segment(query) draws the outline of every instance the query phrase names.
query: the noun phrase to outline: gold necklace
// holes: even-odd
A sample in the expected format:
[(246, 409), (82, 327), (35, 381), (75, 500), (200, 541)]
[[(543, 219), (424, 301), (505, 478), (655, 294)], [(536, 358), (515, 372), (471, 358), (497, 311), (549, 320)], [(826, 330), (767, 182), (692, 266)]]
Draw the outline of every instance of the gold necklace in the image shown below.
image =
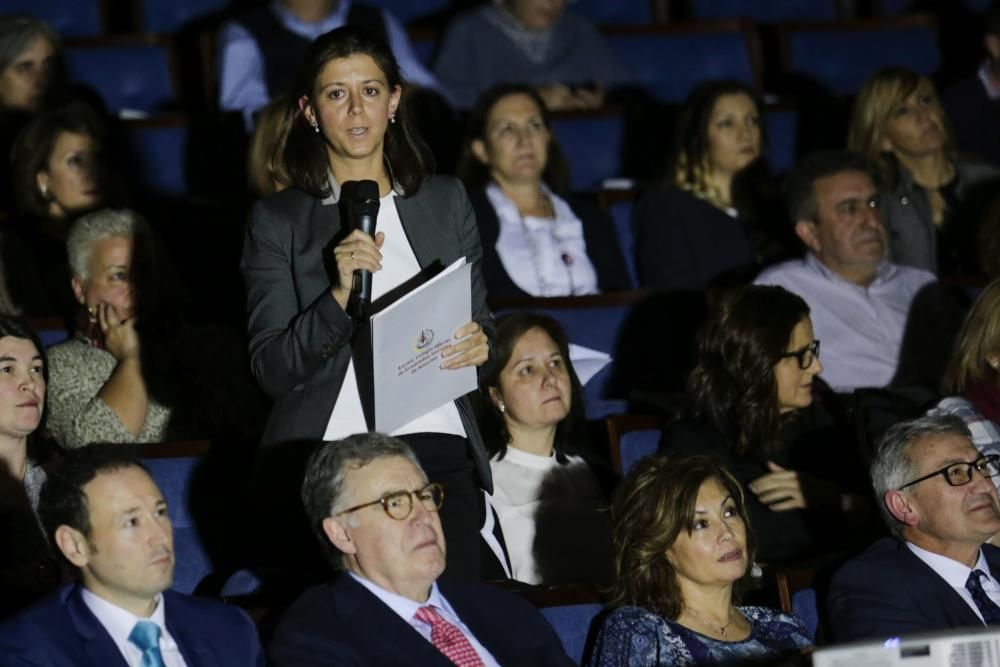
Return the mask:
[(730, 607), (729, 614), (729, 620), (726, 624), (719, 626), (713, 623), (708, 622), (691, 608), (686, 608), (685, 611), (691, 615), (705, 627), (713, 630), (717, 627), (719, 628), (718, 633), (722, 639), (727, 639), (727, 629), (736, 619), (732, 612), (734, 608)]

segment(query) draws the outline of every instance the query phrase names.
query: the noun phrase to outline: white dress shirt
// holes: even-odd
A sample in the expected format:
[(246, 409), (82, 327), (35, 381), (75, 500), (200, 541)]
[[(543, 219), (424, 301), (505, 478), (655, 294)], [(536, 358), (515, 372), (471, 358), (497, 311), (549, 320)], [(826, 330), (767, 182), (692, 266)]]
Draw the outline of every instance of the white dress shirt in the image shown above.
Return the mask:
[(431, 626), (413, 617), (421, 607), (430, 605), (448, 622), (457, 627), (468, 640), (479, 656), (485, 667), (499, 667), (497, 661), (477, 639), (470, 629), (463, 623), (454, 610), (438, 589), (436, 582), (432, 584), (430, 594), (425, 602), (419, 603), (389, 591), (375, 584), (369, 580), (352, 572), (347, 573), (385, 604), (429, 642), (431, 642)]
[(139, 617), (107, 601), (84, 588), (81, 592), (82, 600), (109, 634), (130, 667), (140, 667), (143, 655), (141, 651), (136, 645), (129, 641), (129, 637), (138, 621), (152, 621), (158, 625), (161, 632), (159, 644), (165, 667), (187, 667), (176, 642), (167, 629), (165, 622), (165, 602), (162, 595), (157, 597), (156, 607), (149, 618)]
[(889, 384), (897, 371), (903, 336), (912, 302), (919, 290), (936, 279), (930, 271), (884, 262), (878, 269), (875, 280), (866, 288), (848, 281), (822, 264), (812, 252), (805, 259), (786, 261), (763, 271), (753, 283), (760, 285), (777, 285), (801, 296), (808, 304), (815, 337), (822, 342), (823, 379), (837, 392), (848, 393), (859, 387), (883, 387)]
[(989, 566), (981, 550), (975, 568), (970, 568), (959, 562), (944, 556), (923, 549), (907, 541), (906, 546), (919, 558), (951, 586), (982, 621), (982, 615), (974, 601), (971, 594), (965, 586), (973, 569), (982, 571), (986, 576), (979, 578), (985, 592), (992, 601), (1000, 605), (1000, 586), (990, 571)]

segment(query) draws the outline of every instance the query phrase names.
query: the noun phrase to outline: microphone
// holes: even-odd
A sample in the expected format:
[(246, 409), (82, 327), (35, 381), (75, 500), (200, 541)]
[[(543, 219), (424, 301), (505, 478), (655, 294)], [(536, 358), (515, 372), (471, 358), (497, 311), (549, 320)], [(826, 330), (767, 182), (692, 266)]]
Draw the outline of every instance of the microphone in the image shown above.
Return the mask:
[[(345, 200), (350, 223), (353, 227), (371, 236), (375, 235), (376, 222), (380, 204), (378, 184), (371, 179), (353, 182), (344, 182), (341, 192)], [(351, 317), (360, 320), (367, 316), (371, 301), (372, 283), (372, 275), (370, 271), (358, 269), (354, 274), (351, 298), (347, 311)]]

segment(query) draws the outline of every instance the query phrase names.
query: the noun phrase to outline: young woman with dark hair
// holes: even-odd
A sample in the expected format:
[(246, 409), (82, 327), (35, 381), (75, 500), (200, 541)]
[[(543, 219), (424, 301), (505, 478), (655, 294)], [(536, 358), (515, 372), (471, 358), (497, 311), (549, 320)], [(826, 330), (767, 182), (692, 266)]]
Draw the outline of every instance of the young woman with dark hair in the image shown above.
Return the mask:
[(863, 470), (852, 443), (834, 438), (835, 452), (824, 449), (832, 424), (822, 423), (823, 434), (801, 432), (818, 426), (795, 417), (813, 404), (813, 380), (823, 370), (806, 303), (800, 297), (779, 287), (749, 286), (726, 295), (716, 315), (705, 326), (700, 334), (695, 368), (689, 377), (687, 392), (690, 403), (683, 418), (667, 428), (660, 450), (673, 454), (711, 454), (718, 457), (748, 489), (748, 511), (756, 528), (762, 560), (771, 562), (821, 553), (821, 545), (837, 544), (844, 513), (853, 512), (860, 501), (852, 491), (863, 486)]
[[(463, 187), (453, 178), (427, 175), (431, 164), (420, 138), (412, 131), (407, 114), (407, 94), (396, 62), (386, 43), (361, 28), (343, 27), (320, 36), (308, 49), (293, 95), (283, 161), (292, 186), (255, 204), (246, 235), (241, 265), (247, 288), (251, 368), (261, 387), (275, 401), (263, 439), (265, 446), (293, 440), (336, 440), (368, 429), (352, 353), (352, 340), (362, 328), (346, 314), (355, 271), (371, 271), (373, 301), (438, 263), (445, 266), (464, 256), (472, 266), (472, 321), (455, 332), (440, 332), (455, 337), (444, 353), (443, 366), (449, 369), (480, 365), (487, 360), (493, 327), (481, 271), (481, 249), (473, 213)], [(483, 505), (482, 489), (492, 490), (489, 460), (467, 396), (427, 413), (393, 432), (411, 444), (432, 482), (446, 483), (449, 500), (440, 512), (448, 547), (448, 572), (467, 579), (480, 578), (479, 530)], [(342, 219), (338, 205), (342, 183), (374, 180), (381, 198), (375, 236), (369, 236)]]

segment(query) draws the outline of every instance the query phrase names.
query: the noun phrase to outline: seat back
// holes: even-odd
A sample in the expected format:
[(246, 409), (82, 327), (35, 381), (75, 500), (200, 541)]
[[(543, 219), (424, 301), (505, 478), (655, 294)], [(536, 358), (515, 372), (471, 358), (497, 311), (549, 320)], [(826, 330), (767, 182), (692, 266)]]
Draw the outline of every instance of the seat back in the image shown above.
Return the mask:
[(553, 115), (552, 130), (570, 168), (571, 186), (574, 191), (588, 191), (597, 189), (604, 180), (620, 175), (624, 132), (624, 119), (619, 109), (611, 108), (588, 112), (562, 112)]
[(793, 24), (779, 27), (778, 34), (784, 68), (789, 73), (807, 76), (824, 87), (830, 93), (841, 96), (855, 94), (867, 77), (877, 69), (890, 66), (901, 66), (925, 75), (932, 75), (941, 63), (936, 24), (931, 18), (917, 15), (834, 23)]
[(773, 172), (777, 174), (786, 172), (792, 168), (797, 160), (798, 113), (792, 108), (778, 107), (769, 107), (764, 109), (764, 120), (767, 133), (767, 144), (765, 148), (765, 153), (769, 164)]
[(816, 577), (816, 571), (805, 569), (791, 569), (776, 571), (776, 580), (780, 604), (783, 611), (794, 615), (801, 621), (814, 639), (819, 623), (819, 615), (817, 601), (817, 591), (813, 587)]
[(654, 22), (654, 8), (655, 0), (630, 0), (615, 2), (610, 2), (606, 0), (577, 0), (569, 6), (568, 11), (586, 17), (594, 23), (607, 25), (614, 24), (625, 24), (648, 25)]
[(764, 2), (757, 0), (691, 0), (691, 11), (694, 18), (701, 20), (736, 18), (742, 17), (750, 19), (757, 23), (766, 24), (789, 21), (818, 20), (836, 20), (838, 16), (836, 0), (768, 0)]
[(606, 31), (610, 47), (634, 75), (634, 83), (641, 86), (661, 101), (674, 104), (682, 103), (693, 89), (706, 80), (715, 79), (736, 80), (757, 88), (761, 82), (759, 38), (748, 22), (733, 20), (714, 22), (700, 22), (662, 27), (640, 27), (616, 28)]
[(601, 603), (583, 603), (557, 606), (542, 607), (540, 611), (553, 628), (560, 640), (567, 655), (578, 665), (582, 665), (588, 637), (595, 618), (600, 614), (604, 607)]
[(653, 454), (657, 451), (662, 434), (659, 417), (646, 415), (610, 415), (606, 420), (612, 467), (620, 475), (625, 476), (634, 464), (643, 458)]
[(117, 114), (124, 110), (147, 112), (160, 111), (176, 105), (178, 98), (178, 87), (175, 77), (176, 66), (170, 38), (161, 36), (144, 35), (140, 36), (117, 36), (110, 38), (65, 40), (66, 65), (70, 79), (95, 89), (111, 113)]
[(132, 119), (124, 122), (129, 143), (135, 163), (137, 181), (148, 191), (174, 197), (184, 196), (190, 191), (187, 169), (190, 128), (185, 117), (172, 114), (142, 119)]
[(614, 229), (626, 266), (633, 289), (639, 287), (636, 259), (635, 236), (632, 218), (632, 214), (637, 194), (637, 190), (631, 189), (629, 190), (604, 190), (599, 195), (599, 200), (602, 207), (610, 213), (614, 225)]
[(199, 535), (191, 510), (191, 494), (192, 482), (209, 445), (206, 440), (189, 443), (156, 444), (145, 446), (142, 453), (143, 461), (167, 502), (168, 510), (173, 527), (175, 563), (173, 590), (187, 594), (193, 593), (201, 581), (213, 571), (213, 565)]
[(230, 4), (230, 0), (139, 0), (139, 15), (140, 27), (149, 33), (173, 33), (191, 21), (213, 13), (222, 11)]
[(105, 33), (105, 16), (107, 0), (4, 0), (0, 6), (0, 14), (10, 15), (23, 14), (33, 16), (45, 21), (62, 37), (94, 37)]
[(375, 5), (391, 14), (404, 25), (409, 24), (416, 20), (424, 18), (447, 10), (449, 4), (448, 0), (379, 0)]

